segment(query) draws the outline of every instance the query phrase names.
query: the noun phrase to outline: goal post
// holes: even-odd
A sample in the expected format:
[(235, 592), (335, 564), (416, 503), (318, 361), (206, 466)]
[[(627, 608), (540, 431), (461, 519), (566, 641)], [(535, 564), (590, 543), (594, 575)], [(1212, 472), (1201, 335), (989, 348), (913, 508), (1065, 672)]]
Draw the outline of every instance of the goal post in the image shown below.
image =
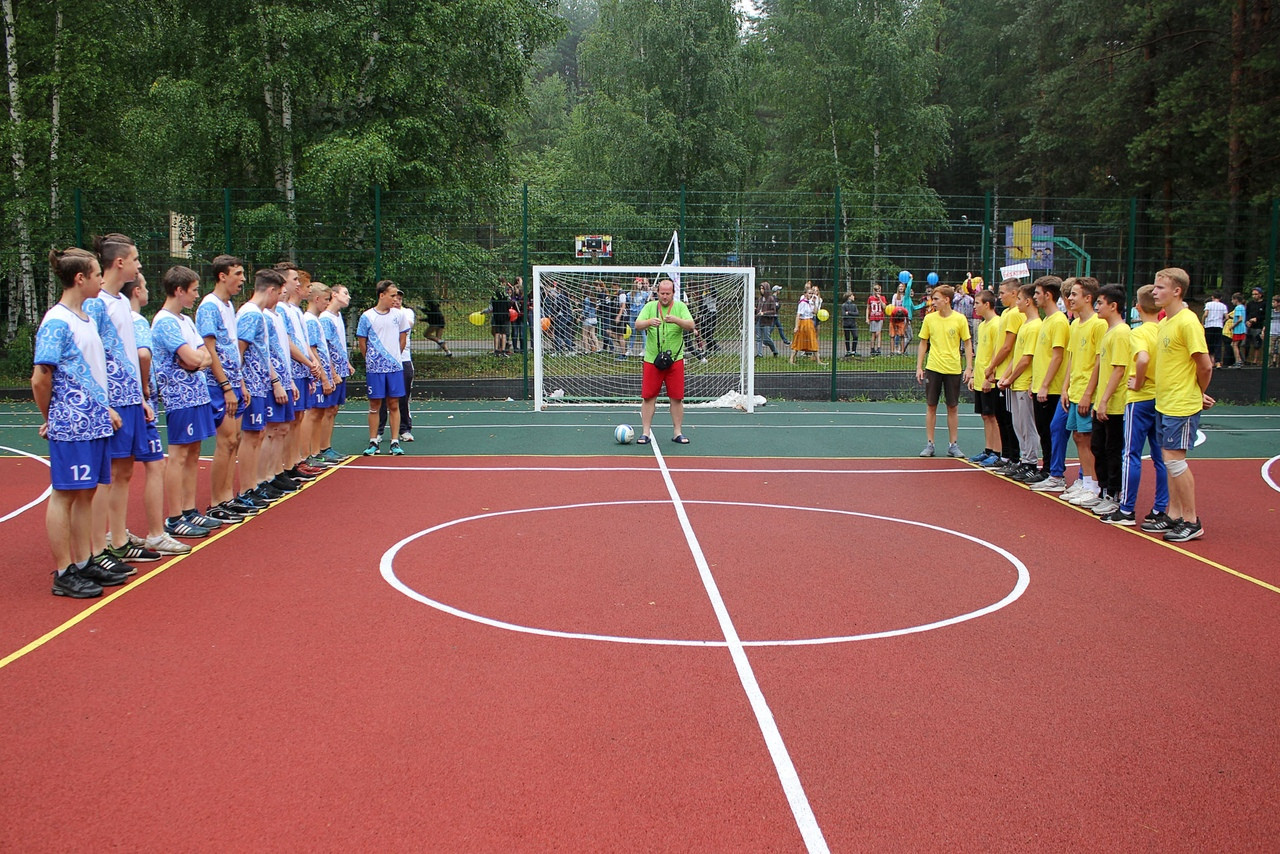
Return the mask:
[(644, 303), (655, 298), (658, 280), (670, 278), (677, 283), (676, 297), (687, 304), (696, 326), (684, 336), (686, 404), (719, 405), (754, 411), (754, 356), (755, 268), (746, 267), (637, 267), (584, 265), (532, 267), (532, 330), (535, 409), (574, 404), (630, 404), (639, 402), (645, 332), (634, 333), (633, 324)]

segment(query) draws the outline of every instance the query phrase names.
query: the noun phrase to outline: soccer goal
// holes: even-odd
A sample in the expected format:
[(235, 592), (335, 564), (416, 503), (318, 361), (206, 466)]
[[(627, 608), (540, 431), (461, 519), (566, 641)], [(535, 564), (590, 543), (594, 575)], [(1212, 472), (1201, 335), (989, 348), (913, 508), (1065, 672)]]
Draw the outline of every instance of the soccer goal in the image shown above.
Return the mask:
[(666, 277), (676, 282), (676, 296), (688, 306), (697, 328), (684, 336), (686, 403), (735, 407), (754, 412), (754, 268), (571, 266), (534, 266), (533, 271), (534, 406), (537, 410), (560, 404), (636, 403), (639, 399), (645, 333), (635, 333), (632, 327), (645, 302), (656, 297), (657, 282)]

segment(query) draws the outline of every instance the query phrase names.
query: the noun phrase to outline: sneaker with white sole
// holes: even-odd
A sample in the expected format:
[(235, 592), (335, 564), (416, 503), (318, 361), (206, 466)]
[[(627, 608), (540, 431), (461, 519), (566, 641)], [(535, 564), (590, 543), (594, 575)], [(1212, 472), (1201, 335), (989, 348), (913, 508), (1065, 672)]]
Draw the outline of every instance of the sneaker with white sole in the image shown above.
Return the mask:
[(918, 456), (923, 457), (935, 457), (935, 447), (933, 442), (927, 442), (923, 449)]
[(1162, 533), (1168, 531), (1180, 520), (1176, 520), (1169, 516), (1164, 511), (1158, 511), (1152, 510), (1144, 519), (1140, 526), (1142, 531), (1149, 533)]
[(1062, 477), (1050, 476), (1029, 486), (1032, 491), (1047, 493), (1060, 493), (1065, 490), (1066, 485)]
[(124, 546), (114, 547), (109, 545), (112, 540), (108, 539), (107, 551), (118, 560), (125, 563), (144, 562), (152, 562), (160, 559), (160, 554), (145, 547), (145, 545), (139, 546), (127, 541)]
[(1064, 499), (1069, 499), (1076, 496), (1079, 492), (1085, 488), (1082, 478), (1078, 478), (1066, 487), (1061, 496)]
[(379, 453), (379, 443), (375, 440), (371, 440), (366, 448), (362, 453), (363, 456), (373, 456)]
[(1091, 508), (1097, 504), (1101, 499), (1099, 493), (1088, 489), (1083, 489), (1070, 498), (1067, 502), (1075, 506), (1086, 508)]
[(1118, 509), (1106, 516), (1100, 518), (1104, 523), (1122, 526), (1133, 527), (1137, 525), (1136, 514), (1132, 512), (1126, 513)]
[(175, 539), (167, 533), (163, 533), (155, 537), (148, 537), (145, 541), (147, 548), (162, 555), (180, 555), (190, 553), (191, 547)]
[(404, 451), (398, 441), (392, 441), (390, 444), (390, 454), (397, 456), (403, 455)]
[(1163, 533), (1163, 540), (1170, 542), (1185, 542), (1203, 537), (1203, 528), (1198, 518), (1193, 521), (1181, 520), (1171, 529)]
[(953, 442), (948, 445), (948, 456), (954, 458), (964, 458), (965, 456), (959, 447), (957, 443)]
[(399, 440), (402, 442), (411, 442), (415, 441), (414, 437), (411, 431), (403, 431), (399, 436)]
[(1090, 509), (1093, 514), (1100, 517), (1108, 516), (1119, 509), (1119, 504), (1110, 498), (1103, 498)]
[(164, 527), (166, 533), (174, 537), (193, 538), (203, 538), (208, 536), (210, 530), (187, 521), (184, 517), (165, 519)]

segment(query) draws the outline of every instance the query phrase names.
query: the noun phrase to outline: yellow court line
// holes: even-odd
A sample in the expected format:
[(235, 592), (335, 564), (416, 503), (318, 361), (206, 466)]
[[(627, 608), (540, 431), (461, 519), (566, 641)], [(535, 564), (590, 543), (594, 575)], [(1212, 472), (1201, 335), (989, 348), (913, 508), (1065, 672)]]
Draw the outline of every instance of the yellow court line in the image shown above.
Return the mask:
[[(0, 670), (39, 648), (77, 625), (121, 597), (180, 562), (250, 522), (263, 516), (268, 508), (263, 511), (233, 526), (225, 528), (195, 544), (189, 553), (175, 556), (168, 561), (100, 599), (90, 606), (48, 632), (0, 660)], [(317, 483), (341, 466), (347, 464), (351, 457), (319, 475), (313, 483)], [(302, 493), (302, 489), (289, 494), (270, 507), (274, 507)]]
[[(1176, 544), (1167, 542), (1135, 527), (1114, 525), (1098, 522), (1108, 528), (1117, 528), (1129, 534), (1137, 536), (1144, 540), (1171, 550), (1218, 570), (1237, 577), (1275, 593), (1280, 594), (1280, 587), (1269, 583), (1182, 548)], [(1086, 508), (1081, 508), (1057, 498), (1057, 494), (1041, 493), (1033, 493), (1053, 500), (1057, 504), (1087, 515), (1092, 519), (1098, 519)], [(1028, 491), (1032, 491), (1028, 485), (1011, 481), (1007, 481)]]

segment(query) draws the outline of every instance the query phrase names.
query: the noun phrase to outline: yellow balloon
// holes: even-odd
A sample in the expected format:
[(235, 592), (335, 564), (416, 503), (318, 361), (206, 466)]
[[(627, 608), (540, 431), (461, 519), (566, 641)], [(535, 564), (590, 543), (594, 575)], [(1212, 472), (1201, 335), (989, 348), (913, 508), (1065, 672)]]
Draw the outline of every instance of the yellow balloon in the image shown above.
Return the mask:
[(468, 319), (473, 325), (480, 326), (484, 325), (485, 315), (480, 311), (476, 311), (468, 315)]
[(629, 325), (625, 325), (623, 335), (624, 339), (629, 339), (632, 334), (632, 327)]
[(830, 313), (825, 309), (818, 309), (817, 316), (820, 322), (824, 322), (828, 321), (830, 317)]

